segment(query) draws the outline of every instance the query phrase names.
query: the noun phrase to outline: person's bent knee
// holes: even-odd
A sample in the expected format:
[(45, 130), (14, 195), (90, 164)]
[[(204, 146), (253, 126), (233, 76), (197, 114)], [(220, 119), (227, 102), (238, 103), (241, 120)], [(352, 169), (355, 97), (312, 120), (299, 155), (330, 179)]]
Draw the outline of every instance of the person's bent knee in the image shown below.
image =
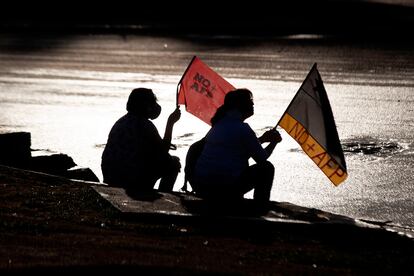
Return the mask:
[(265, 172), (274, 174), (275, 169), (273, 164), (269, 161), (264, 161), (266, 162), (263, 162), (259, 164), (258, 164), (261, 170), (263, 170)]
[(267, 161), (260, 164), (260, 173), (262, 176), (263, 181), (269, 184), (271, 186), (274, 178), (275, 169), (272, 163), (268, 161)]

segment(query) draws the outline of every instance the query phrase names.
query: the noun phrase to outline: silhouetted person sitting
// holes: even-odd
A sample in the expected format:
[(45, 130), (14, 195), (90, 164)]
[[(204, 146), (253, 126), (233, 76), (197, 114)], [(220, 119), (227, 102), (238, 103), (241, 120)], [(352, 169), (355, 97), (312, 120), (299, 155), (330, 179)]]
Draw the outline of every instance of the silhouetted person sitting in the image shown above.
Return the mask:
[[(248, 89), (237, 89), (226, 94), (224, 104), (219, 107), (211, 120), (212, 126), (205, 138), (205, 145), (196, 163), (191, 184), (196, 193), (206, 198), (227, 200), (243, 198), (244, 194), (254, 189), (254, 200), (259, 207), (264, 207), (269, 203), (274, 174), (274, 166), (267, 160), (281, 139), (280, 134), (274, 129), (266, 131), (259, 139), (245, 120), (254, 114), (252, 94)], [(257, 163), (249, 167), (248, 161), (251, 156)], [(269, 142), (265, 149), (261, 143)]]
[(142, 194), (153, 190), (157, 180), (161, 178), (158, 190), (165, 192), (172, 191), (177, 176), (181, 167), (178, 157), (172, 156), (168, 153), (171, 143), (172, 132), (174, 124), (180, 119), (181, 113), (178, 108), (169, 115), (163, 140), (151, 120), (156, 119), (161, 112), (161, 106), (157, 103), (157, 99), (151, 89), (141, 88), (137, 88), (130, 93), (126, 107), (128, 113), (120, 118), (114, 125), (109, 134), (106, 146), (103, 152), (101, 165), (103, 176), (103, 182), (111, 186), (120, 187), (125, 188), (127, 193), (132, 196)]

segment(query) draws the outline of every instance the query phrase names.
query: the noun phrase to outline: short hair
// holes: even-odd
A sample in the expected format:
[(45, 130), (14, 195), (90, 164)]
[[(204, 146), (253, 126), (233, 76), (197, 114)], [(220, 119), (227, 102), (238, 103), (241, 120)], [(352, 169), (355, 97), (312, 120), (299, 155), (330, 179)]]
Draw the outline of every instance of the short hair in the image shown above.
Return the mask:
[(227, 93), (225, 96), (223, 105), (219, 107), (214, 115), (211, 119), (211, 123), (213, 126), (221, 119), (222, 119), (227, 111), (233, 109), (238, 109), (240, 110), (248, 101), (252, 100), (253, 96), (252, 92), (249, 90), (245, 88), (240, 88), (242, 89), (236, 89)]
[(234, 108), (236, 108), (252, 99), (253, 95), (251, 91), (245, 88), (240, 88), (242, 89), (236, 89), (227, 93), (225, 96), (224, 103), (228, 110)]
[(157, 99), (155, 95), (151, 89), (145, 88), (136, 88), (134, 89), (133, 89), (128, 98), (128, 100), (126, 106), (127, 111), (130, 112), (141, 113), (144, 109), (146, 106), (151, 105), (157, 101)]

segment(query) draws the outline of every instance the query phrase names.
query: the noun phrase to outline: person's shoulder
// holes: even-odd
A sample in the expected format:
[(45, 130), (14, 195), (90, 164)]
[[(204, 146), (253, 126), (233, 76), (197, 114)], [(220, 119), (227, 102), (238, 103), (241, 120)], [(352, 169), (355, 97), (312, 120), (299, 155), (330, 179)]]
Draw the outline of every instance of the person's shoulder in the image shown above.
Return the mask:
[(136, 129), (139, 129), (139, 132), (143, 135), (149, 137), (158, 137), (159, 135), (158, 131), (156, 127), (152, 121), (148, 119), (144, 118), (139, 118), (139, 121), (137, 121)]
[(151, 121), (149, 119), (142, 117), (136, 115), (129, 112), (128, 113), (121, 117), (120, 120), (121, 120), (136, 124), (148, 125), (152, 125)]
[(226, 117), (228, 118), (224, 118), (217, 123), (217, 126), (219, 126), (228, 130), (235, 130), (237, 129), (246, 130), (250, 129), (250, 126), (248, 124), (241, 120), (231, 117)]
[(116, 120), (113, 127), (119, 127), (121, 125), (125, 124), (125, 122), (127, 119), (127, 114), (126, 114), (122, 116)]
[(143, 118), (141, 118), (140, 123), (144, 128), (151, 129), (156, 129), (155, 125), (154, 124), (151, 120)]
[(252, 129), (248, 123), (246, 122), (241, 122), (240, 124), (240, 128), (242, 128), (246, 130), (252, 130)]
[(119, 127), (132, 128), (141, 128), (150, 129), (155, 128), (154, 124), (149, 120), (145, 118), (140, 117), (133, 114), (127, 113), (121, 117), (116, 121), (115, 126)]
[(244, 122), (241, 122), (241, 124), (239, 126), (240, 131), (244, 134), (249, 135), (253, 134), (255, 135), (254, 131), (253, 130), (248, 123)]

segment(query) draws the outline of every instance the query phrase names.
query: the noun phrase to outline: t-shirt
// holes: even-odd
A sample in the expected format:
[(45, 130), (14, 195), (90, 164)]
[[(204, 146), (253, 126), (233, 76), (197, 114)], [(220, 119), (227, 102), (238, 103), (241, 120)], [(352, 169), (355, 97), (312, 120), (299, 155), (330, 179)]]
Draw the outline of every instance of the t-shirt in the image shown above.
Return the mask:
[(230, 183), (234, 182), (249, 165), (248, 161), (251, 156), (257, 162), (265, 161), (270, 155), (264, 150), (254, 132), (248, 124), (243, 122), (240, 112), (234, 111), (230, 111), (210, 129), (206, 136), (206, 144), (196, 164), (195, 171), (195, 176), (197, 180), (201, 180), (205, 183), (212, 182)]
[(157, 175), (157, 167), (160, 172), (160, 166), (168, 160), (169, 156), (167, 149), (164, 146), (163, 141), (153, 123), (149, 120), (135, 115), (131, 113), (127, 113), (116, 122), (109, 133), (108, 140), (102, 155), (102, 161), (101, 165), (104, 178), (104, 182), (114, 186), (125, 186), (134, 182), (138, 182), (143, 175), (153, 174)]

